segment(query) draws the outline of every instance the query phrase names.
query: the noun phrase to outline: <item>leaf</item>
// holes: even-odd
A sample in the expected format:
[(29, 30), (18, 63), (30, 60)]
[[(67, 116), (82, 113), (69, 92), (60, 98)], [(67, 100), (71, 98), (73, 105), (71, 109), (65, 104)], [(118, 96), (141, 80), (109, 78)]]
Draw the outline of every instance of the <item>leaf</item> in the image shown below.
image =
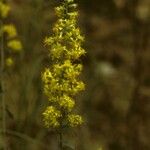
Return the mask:
[(66, 141), (68, 142), (64, 142), (63, 145), (63, 150), (75, 150), (75, 147), (73, 143)]

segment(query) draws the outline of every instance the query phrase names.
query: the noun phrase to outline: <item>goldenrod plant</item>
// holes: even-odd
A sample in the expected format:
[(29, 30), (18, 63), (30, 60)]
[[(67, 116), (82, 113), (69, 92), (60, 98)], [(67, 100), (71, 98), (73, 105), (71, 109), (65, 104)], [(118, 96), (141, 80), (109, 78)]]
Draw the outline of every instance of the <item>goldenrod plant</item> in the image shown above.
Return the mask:
[(5, 113), (6, 109), (5, 94), (6, 89), (5, 88), (5, 79), (4, 75), (7, 67), (11, 67), (14, 63), (14, 61), (12, 55), (14, 55), (14, 53), (17, 53), (21, 51), (22, 49), (22, 45), (20, 41), (17, 36), (18, 36), (17, 31), (14, 25), (12, 24), (5, 23), (5, 21), (7, 18), (11, 9), (9, 5), (10, 4), (8, 4), (2, 0), (0, 0), (0, 94), (2, 105), (2, 125), (4, 141), (4, 150), (7, 149), (5, 140), (6, 126), (6, 117)]
[[(8, 16), (10, 11), (11, 10), (9, 5), (3, 2), (3, 0), (0, 0), (0, 20), (1, 24), (0, 29), (0, 36), (1, 40), (3, 37), (3, 46), (5, 50), (9, 55), (10, 56), (6, 56), (5, 63), (4, 65), (8, 66), (12, 66), (10, 65), (14, 64), (13, 59), (11, 56), (12, 53), (17, 53), (21, 51), (22, 50), (22, 46), (21, 42), (18, 38), (18, 34), (16, 28), (12, 23), (8, 24), (8, 22), (6, 25), (5, 20)], [(1, 44), (2, 46), (2, 41)]]
[(47, 67), (42, 75), (42, 79), (44, 83), (44, 91), (47, 97), (48, 97), (49, 105), (43, 113), (44, 123), (47, 128), (51, 128), (55, 129), (59, 132), (60, 138), (60, 150), (63, 146), (62, 139), (62, 133), (64, 128), (75, 127), (81, 125), (83, 121), (82, 117), (74, 112), (74, 109), (76, 100), (74, 100), (76, 94), (80, 91), (84, 90), (85, 86), (83, 82), (79, 80), (79, 76), (82, 70), (82, 64), (78, 63), (81, 56), (85, 54), (85, 50), (82, 47), (82, 43), (84, 40), (83, 36), (80, 34), (80, 30), (77, 24), (77, 19), (78, 13), (76, 9), (78, 5), (74, 3), (74, 0), (64, 0), (61, 5), (55, 8), (55, 12), (58, 18), (56, 22), (53, 27), (53, 33), (50, 37), (46, 37), (45, 42), (44, 40), (45, 45), (49, 48), (49, 53), (51, 58), (52, 64), (48, 69)]

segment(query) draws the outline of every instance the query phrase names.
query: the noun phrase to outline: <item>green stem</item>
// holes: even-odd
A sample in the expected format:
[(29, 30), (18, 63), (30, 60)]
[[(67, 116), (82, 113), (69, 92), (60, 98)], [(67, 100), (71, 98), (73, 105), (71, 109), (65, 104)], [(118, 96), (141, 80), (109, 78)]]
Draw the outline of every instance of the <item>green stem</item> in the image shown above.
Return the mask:
[[(1, 44), (0, 50), (1, 48), (0, 52), (1, 56), (0, 57), (1, 58), (0, 65), (0, 74), (1, 72), (0, 79), (0, 87), (1, 89), (0, 94), (2, 105), (2, 127), (3, 131), (4, 145), (4, 150), (6, 150), (6, 114), (5, 110), (6, 110), (5, 98), (5, 94), (4, 91), (5, 93), (4, 80), (4, 66), (5, 66), (4, 62), (5, 58), (4, 51), (4, 36), (2, 31), (1, 35), (0, 46)], [(3, 23), (1, 19), (0, 21), (0, 26), (1, 30), (3, 26)]]
[(59, 135), (59, 146), (60, 150), (63, 150), (63, 135), (62, 128), (60, 128)]

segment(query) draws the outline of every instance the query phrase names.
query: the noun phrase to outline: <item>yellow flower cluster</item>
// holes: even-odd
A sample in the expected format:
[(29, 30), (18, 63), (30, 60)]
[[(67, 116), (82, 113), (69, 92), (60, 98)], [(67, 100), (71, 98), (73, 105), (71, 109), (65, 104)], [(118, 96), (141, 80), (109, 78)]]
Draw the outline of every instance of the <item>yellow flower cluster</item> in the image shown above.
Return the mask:
[(55, 107), (51, 106), (47, 107), (47, 108), (43, 114), (44, 116), (44, 120), (46, 127), (49, 127), (47, 128), (52, 127), (59, 127), (60, 124), (59, 124), (58, 120), (61, 116), (60, 110), (59, 112)]
[(60, 99), (61, 100), (57, 103), (61, 106), (59, 107), (65, 109), (63, 110), (68, 110), (70, 112), (74, 106), (75, 104), (76, 103), (72, 100), (74, 99), (72, 99), (68, 96), (67, 95), (63, 95)]
[[(0, 0), (0, 16), (2, 23), (2, 27), (0, 29), (0, 38), (5, 34), (7, 35), (5, 36), (7, 40), (5, 43), (6, 43), (5, 47), (6, 51), (8, 49), (9, 51), (9, 55), (12, 52), (20, 52), (22, 49), (22, 45), (21, 41), (16, 37), (18, 36), (15, 26), (12, 24), (5, 24), (5, 19), (8, 15), (10, 10), (10, 6), (7, 4), (2, 1), (4, 0)], [(8, 56), (8, 59), (7, 57), (5, 61), (6, 66), (10, 66), (9, 67), (13, 65), (14, 63), (13, 58), (10, 56)]]
[(3, 3), (2, 0), (0, 0), (0, 17), (2, 18), (6, 18), (10, 10), (10, 6), (6, 4)]
[(48, 97), (52, 97), (53, 94), (58, 92), (59, 91), (61, 93), (66, 93), (72, 95), (74, 95), (80, 91), (84, 89), (84, 83), (82, 81), (78, 81), (76, 78), (80, 73), (82, 69), (82, 65), (80, 64), (72, 64), (70, 60), (64, 60), (64, 63), (60, 64), (54, 64), (50, 72), (50, 69), (46, 69), (46, 70), (43, 75), (43, 80), (45, 84), (44, 90), (46, 94)]
[[(80, 46), (85, 39), (81, 36), (79, 28), (77, 26), (77, 18), (78, 14), (76, 10), (76, 4), (74, 4), (74, 0), (64, 0), (61, 6), (55, 8), (58, 19), (56, 23), (53, 28), (53, 35), (50, 37), (46, 37), (45, 42), (44, 40), (45, 45), (49, 47), (50, 54), (53, 64), (51, 67), (45, 69), (45, 71), (42, 75), (42, 79), (44, 83), (44, 91), (48, 98), (50, 104), (47, 108), (43, 114), (44, 116), (44, 120), (46, 127), (60, 128), (64, 125), (68, 127), (74, 127), (80, 125), (83, 121), (81, 116), (73, 114), (73, 109), (75, 105), (74, 96), (80, 91), (84, 90), (85, 87), (83, 82), (79, 80), (79, 76), (82, 70), (82, 65), (75, 63), (79, 59), (81, 55), (85, 54), (85, 50)], [(56, 112), (56, 116), (54, 115)]]
[(68, 2), (67, 0), (66, 3), (70, 3), (68, 6), (68, 4), (57, 7), (56, 8), (56, 14), (57, 14), (59, 18), (55, 25), (54, 24), (53, 30), (54, 34), (50, 37), (45, 39), (45, 44), (49, 46), (50, 46), (50, 50), (52, 58), (53, 59), (62, 59), (62, 57), (65, 59), (70, 59), (74, 60), (78, 59), (81, 55), (85, 54), (85, 50), (81, 47), (81, 43), (85, 40), (84, 39), (82, 35), (81, 37), (80, 30), (76, 25), (76, 18), (78, 14), (76, 11), (67, 12), (66, 9), (72, 9), (72, 10), (77, 6), (74, 4), (70, 4), (74, 2), (72, 1)]
[(75, 127), (83, 123), (82, 117), (78, 115), (70, 114), (72, 115), (68, 115), (68, 120), (71, 127)]

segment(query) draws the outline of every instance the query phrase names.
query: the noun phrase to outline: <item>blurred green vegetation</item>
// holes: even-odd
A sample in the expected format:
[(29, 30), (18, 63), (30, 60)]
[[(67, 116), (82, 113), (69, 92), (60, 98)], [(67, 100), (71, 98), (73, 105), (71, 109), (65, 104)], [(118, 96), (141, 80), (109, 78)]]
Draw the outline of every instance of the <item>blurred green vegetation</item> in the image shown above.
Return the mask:
[[(86, 91), (78, 96), (78, 108), (84, 116), (85, 120), (85, 124), (80, 128), (75, 131), (68, 132), (65, 136), (66, 145), (76, 145), (77, 150), (150, 150), (150, 68), (150, 53), (149, 49), (150, 45), (150, 0), (144, 0), (75, 0), (79, 5), (79, 24), (83, 33), (86, 37), (84, 46), (87, 52), (86, 56), (81, 59), (84, 65), (84, 70), (82, 78), (86, 84)], [(16, 26), (23, 44), (24, 50), (13, 68), (7, 68), (7, 73), (5, 77), (6, 91), (5, 90), (7, 109), (7, 146), (9, 150), (57, 150), (57, 143), (58, 137), (53, 131), (45, 129), (42, 120), (42, 113), (46, 106), (47, 100), (43, 93), (43, 88), (41, 80), (41, 73), (46, 66), (50, 64), (48, 55), (48, 51), (43, 44), (43, 38), (51, 33), (52, 26), (56, 19), (53, 8), (59, 3), (59, 0), (8, 0), (12, 8), (8, 21), (13, 22)], [(3, 142), (0, 138), (0, 149), (2, 149)]]

